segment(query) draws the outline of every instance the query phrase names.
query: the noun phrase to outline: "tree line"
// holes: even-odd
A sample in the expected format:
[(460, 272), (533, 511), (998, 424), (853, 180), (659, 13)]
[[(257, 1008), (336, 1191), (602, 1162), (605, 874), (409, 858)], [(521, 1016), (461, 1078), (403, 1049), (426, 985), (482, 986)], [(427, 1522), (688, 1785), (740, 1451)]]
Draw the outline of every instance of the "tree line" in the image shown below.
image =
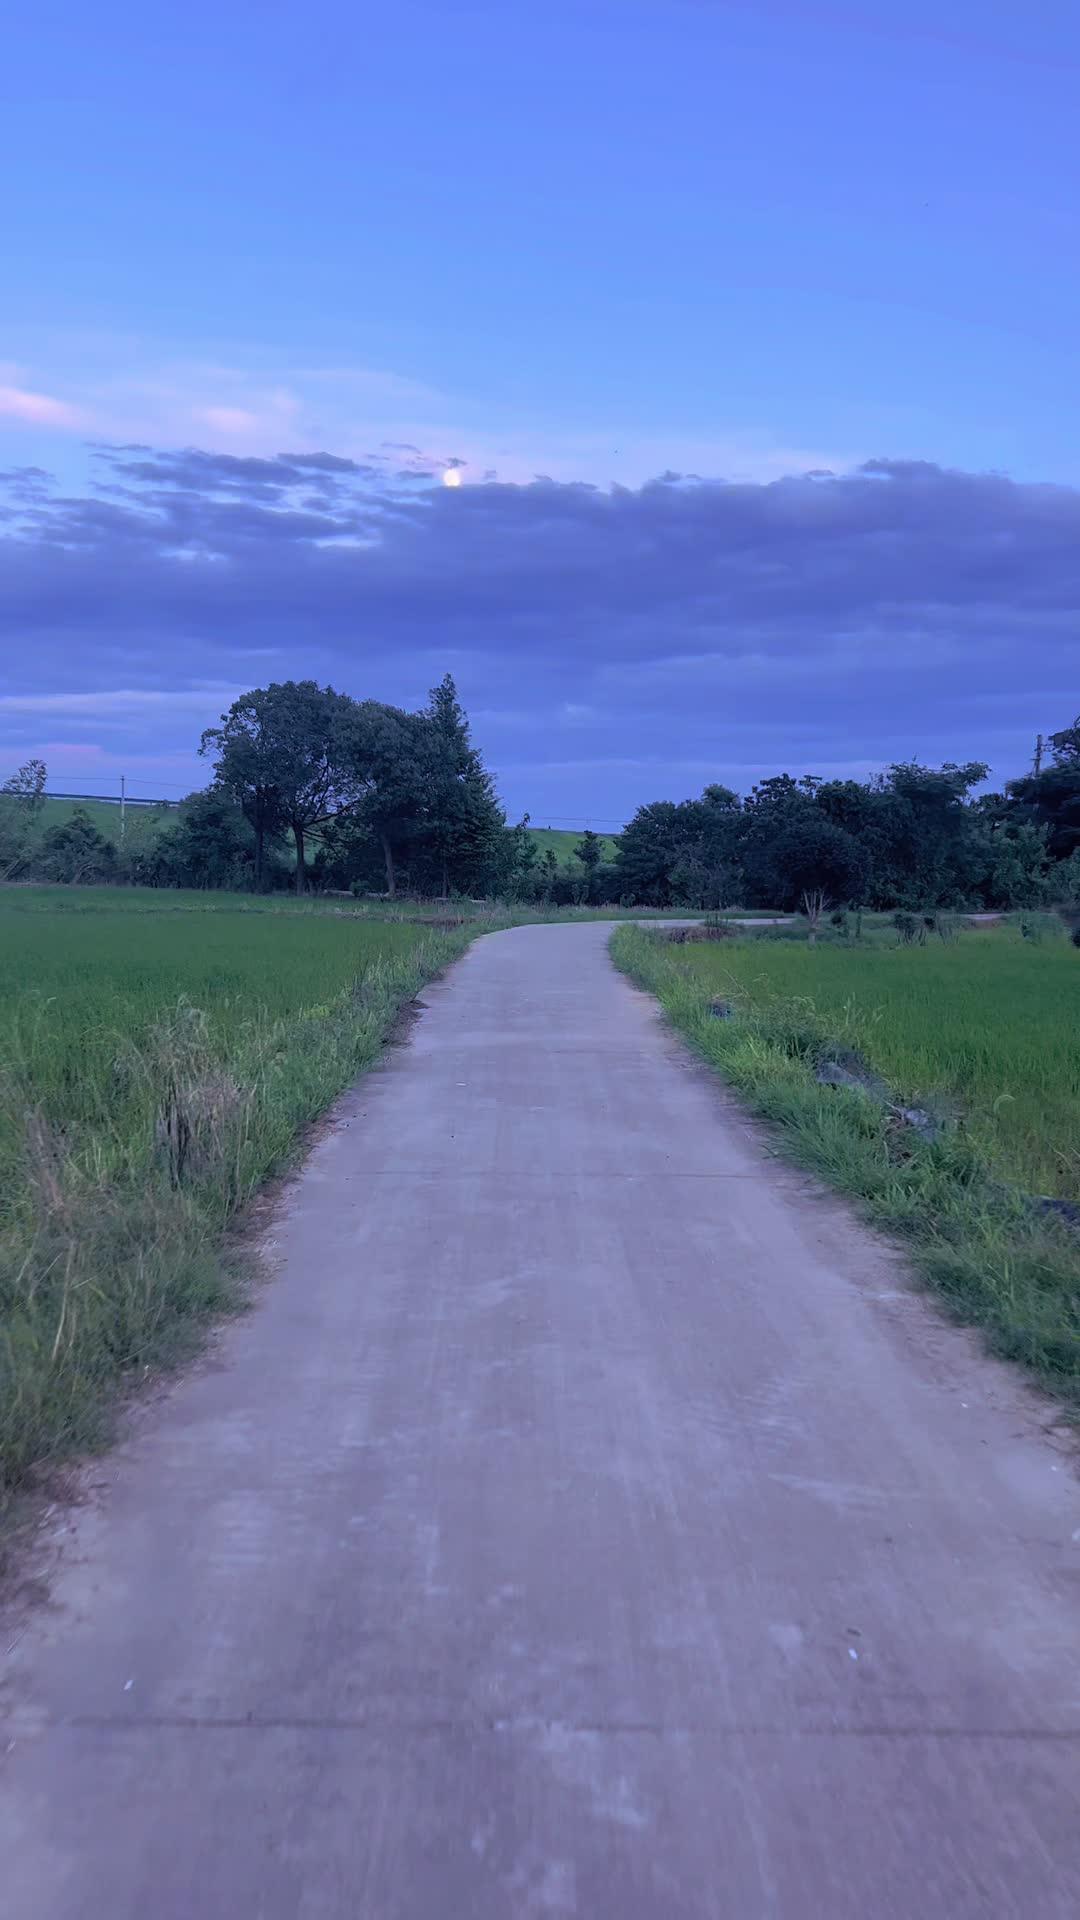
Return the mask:
[(181, 804), (174, 822), (149, 844), (124, 854), (80, 811), (42, 831), (45, 766), (30, 761), (0, 791), (0, 877), (179, 886), (342, 891), (670, 908), (799, 907), (811, 900), (852, 908), (1033, 908), (1045, 903), (1080, 904), (1080, 719), (1041, 742), (1032, 771), (996, 792), (980, 792), (989, 769), (978, 761), (932, 768), (904, 762), (865, 782), (779, 774), (758, 783), (744, 799), (722, 784), (709, 785), (698, 799), (649, 802), (638, 809), (607, 858), (600, 836), (586, 829), (568, 861), (539, 851), (527, 818), (509, 825), (449, 674), (418, 712), (349, 696), (309, 680), (278, 683), (243, 694), (201, 738), (212, 781)]
[(1080, 719), (1051, 736), (1031, 773), (1008, 783), (1002, 792), (978, 792), (990, 771), (984, 762), (948, 763), (939, 768), (899, 762), (867, 782), (781, 774), (758, 783), (744, 800), (724, 786), (710, 785), (697, 800), (652, 803), (640, 808), (620, 837), (617, 866), (624, 891), (639, 904), (717, 908), (737, 904), (793, 909), (814, 895), (840, 907), (889, 908), (1019, 909), (1057, 902), (1080, 902)]

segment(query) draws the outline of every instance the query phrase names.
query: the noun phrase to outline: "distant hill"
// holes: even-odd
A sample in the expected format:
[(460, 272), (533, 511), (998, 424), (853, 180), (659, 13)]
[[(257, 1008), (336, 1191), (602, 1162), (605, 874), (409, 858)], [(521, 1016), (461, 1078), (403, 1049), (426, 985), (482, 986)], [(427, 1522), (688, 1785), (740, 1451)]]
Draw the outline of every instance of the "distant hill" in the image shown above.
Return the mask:
[[(120, 807), (118, 802), (107, 800), (83, 800), (54, 796), (46, 799), (42, 819), (42, 830), (66, 820), (77, 806), (83, 808), (97, 829), (110, 840), (120, 843)], [(175, 818), (175, 809), (168, 806), (129, 805), (126, 810), (125, 844), (128, 850), (147, 848)], [(530, 827), (529, 831), (541, 855), (549, 848), (553, 850), (560, 867), (573, 863), (573, 853), (582, 836), (582, 829), (560, 829)], [(616, 852), (616, 841), (612, 836), (601, 836), (604, 860), (614, 860)]]
[[(537, 844), (542, 855), (549, 848), (553, 850), (560, 866), (572, 861), (574, 849), (582, 837), (582, 829), (570, 830), (560, 830), (538, 827), (529, 827), (530, 835)], [(616, 853), (616, 842), (612, 836), (601, 836), (604, 860), (614, 860)]]
[[(41, 820), (41, 831), (65, 822), (78, 807), (84, 810), (97, 830), (110, 840), (120, 844), (121, 812), (119, 803), (107, 800), (82, 800), (60, 796), (51, 796), (45, 799)], [(127, 850), (149, 847), (169, 823), (175, 821), (175, 808), (167, 806), (129, 805), (126, 809), (124, 839)]]

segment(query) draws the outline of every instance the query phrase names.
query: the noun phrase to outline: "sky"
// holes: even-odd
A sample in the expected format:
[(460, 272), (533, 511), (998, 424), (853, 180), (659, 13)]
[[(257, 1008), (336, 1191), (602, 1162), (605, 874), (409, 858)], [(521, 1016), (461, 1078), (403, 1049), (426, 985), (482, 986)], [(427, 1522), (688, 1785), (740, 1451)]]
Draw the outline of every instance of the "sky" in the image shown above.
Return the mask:
[(509, 809), (541, 823), (619, 827), (639, 803), (786, 771), (865, 776), (896, 759), (988, 759), (996, 785), (1024, 768), (1036, 734), (1067, 723), (1080, 705), (1080, 425), (1075, 366), (1080, 300), (1080, 12), (1072, 1), (930, 0), (543, 0), (184, 4), (8, 0), (0, 75), (0, 574), (0, 775), (39, 753), (55, 789), (178, 796), (208, 777), (197, 738), (240, 690), (308, 675), (358, 694), (413, 706), (450, 669)]

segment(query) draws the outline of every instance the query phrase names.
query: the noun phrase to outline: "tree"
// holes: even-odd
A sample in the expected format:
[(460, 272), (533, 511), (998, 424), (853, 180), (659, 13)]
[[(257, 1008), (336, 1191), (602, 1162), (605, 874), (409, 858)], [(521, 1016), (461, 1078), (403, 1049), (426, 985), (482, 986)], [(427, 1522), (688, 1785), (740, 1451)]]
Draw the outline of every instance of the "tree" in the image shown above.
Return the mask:
[(976, 810), (968, 802), (971, 789), (985, 779), (989, 768), (982, 762), (947, 763), (935, 770), (912, 762), (891, 765), (883, 785), (899, 804), (894, 818), (892, 858), (903, 879), (897, 891), (902, 892), (904, 905), (929, 906), (961, 904), (978, 886), (984, 862)]
[(254, 834), (254, 885), (260, 891), (264, 883), (266, 843), (278, 835), (285, 824), (282, 795), (278, 782), (281, 771), (279, 741), (281, 714), (277, 688), (251, 690), (234, 702), (217, 727), (203, 731), (199, 752), (204, 755), (216, 750), (215, 782), (239, 804)]
[(787, 880), (779, 881), (773, 852), (778, 838), (799, 822), (809, 823), (817, 818), (815, 799), (818, 782), (808, 777), (798, 780), (785, 773), (757, 783), (746, 798), (743, 816), (740, 848), (750, 904), (772, 906), (783, 904), (776, 890), (779, 884), (787, 891)]
[(44, 807), (47, 776), (45, 762), (33, 757), (7, 779), (0, 790), (0, 879), (12, 879), (29, 859)]
[(31, 758), (4, 782), (0, 792), (22, 806), (30, 816), (35, 818), (43, 811), (47, 773), (45, 764), (41, 759)]
[(700, 803), (659, 801), (640, 807), (619, 838), (616, 863), (620, 896), (634, 901), (662, 908), (670, 906), (678, 897), (677, 871), (681, 862), (693, 853), (701, 834)]
[(35, 859), (35, 867), (45, 880), (66, 884), (96, 884), (115, 879), (117, 872), (117, 856), (115, 847), (95, 826), (84, 808), (76, 807), (68, 819), (49, 828), (43, 837), (39, 853)]
[(1058, 757), (1038, 775), (1032, 774), (1009, 783), (1007, 789), (1007, 803), (1013, 815), (1045, 830), (1049, 856), (1056, 861), (1067, 860), (1075, 849), (1080, 848), (1080, 758), (1073, 760)]
[(133, 877), (139, 884), (197, 888), (238, 889), (252, 885), (254, 874), (255, 836), (251, 824), (229, 791), (216, 786), (189, 795), (181, 804), (174, 824), (135, 861)]
[(343, 754), (349, 790), (351, 824), (359, 834), (367, 834), (381, 850), (387, 895), (396, 897), (399, 865), (418, 844), (430, 820), (429, 801), (433, 761), (425, 716), (375, 702), (354, 703), (345, 728)]
[(599, 835), (589, 827), (583, 831), (582, 839), (574, 846), (573, 854), (591, 874), (601, 862), (603, 851), (603, 844)]
[(345, 745), (353, 701), (329, 688), (309, 680), (278, 683), (242, 696), (223, 717), (221, 726), (203, 734), (202, 751), (216, 750), (215, 779), (236, 795), (254, 828), (256, 839), (256, 867), (261, 882), (264, 837), (274, 824), (291, 830), (296, 848), (296, 892), (303, 893), (306, 879), (305, 844), (307, 835), (348, 806), (352, 796), (351, 769)]
[(603, 844), (600, 836), (590, 828), (585, 828), (581, 840), (573, 847), (573, 856), (580, 864), (583, 871), (582, 887), (584, 901), (591, 903), (597, 896), (597, 881), (603, 853)]
[(1053, 868), (1048, 880), (1047, 890), (1050, 899), (1057, 906), (1069, 909), (1080, 908), (1080, 846), (1066, 859)]
[(1009, 910), (1036, 907), (1045, 900), (1047, 889), (1046, 830), (1026, 821), (1014, 825), (1004, 824), (990, 834), (990, 866), (988, 888), (989, 903)]
[(804, 818), (792, 818), (778, 833), (770, 848), (772, 897), (775, 904), (785, 908), (801, 906), (807, 900), (817, 901), (817, 919), (826, 903), (856, 904), (861, 898), (868, 870), (867, 855), (852, 835), (817, 813)]
[(431, 692), (425, 714), (426, 736), (422, 742), (422, 759), (426, 761), (421, 834), (443, 898), (452, 890), (470, 892), (484, 888), (499, 868), (502, 840), (506, 830), (505, 817), (495, 795), (493, 782), (470, 738), (469, 725), (452, 677), (449, 673)]
[(804, 889), (799, 902), (799, 909), (806, 919), (808, 928), (808, 943), (811, 947), (815, 946), (822, 915), (828, 903), (828, 897), (824, 889), (820, 888)]
[[(697, 840), (692, 858), (696, 904), (709, 909), (719, 909), (732, 905), (745, 889), (745, 875), (741, 851), (744, 823), (742, 804), (737, 794), (725, 786), (715, 783), (706, 787), (697, 806)], [(685, 887), (689, 880), (689, 855), (685, 855), (674, 875), (677, 890)], [(681, 895), (690, 901), (690, 893)]]
[(901, 843), (910, 821), (905, 804), (886, 785), (849, 780), (823, 781), (815, 796), (815, 806), (825, 818), (851, 835), (863, 849), (866, 859), (865, 899), (852, 904), (886, 908), (909, 891), (908, 878), (901, 853)]
[(1050, 735), (1049, 742), (1053, 760), (1055, 766), (1080, 766), (1080, 714), (1071, 725)]
[(500, 868), (497, 878), (497, 891), (512, 899), (530, 899), (536, 891), (539, 856), (539, 846), (530, 829), (530, 817), (527, 812), (516, 825), (505, 832), (500, 849)]
[[(739, 796), (724, 786), (711, 784), (697, 801), (655, 802), (640, 808), (618, 839), (615, 867), (603, 883), (607, 894), (660, 907), (678, 905), (713, 909), (731, 904), (746, 884), (741, 857), (745, 818)], [(598, 868), (596, 888), (602, 887)]]

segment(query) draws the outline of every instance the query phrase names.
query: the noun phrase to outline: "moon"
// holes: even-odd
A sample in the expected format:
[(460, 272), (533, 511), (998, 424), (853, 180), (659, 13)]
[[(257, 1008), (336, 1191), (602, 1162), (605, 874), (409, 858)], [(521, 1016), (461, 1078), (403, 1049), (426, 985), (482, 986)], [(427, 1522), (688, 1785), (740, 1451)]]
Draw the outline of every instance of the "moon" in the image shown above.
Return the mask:
[(462, 476), (460, 470), (455, 467), (444, 469), (442, 477), (443, 484), (448, 487), (460, 487), (462, 483)]

